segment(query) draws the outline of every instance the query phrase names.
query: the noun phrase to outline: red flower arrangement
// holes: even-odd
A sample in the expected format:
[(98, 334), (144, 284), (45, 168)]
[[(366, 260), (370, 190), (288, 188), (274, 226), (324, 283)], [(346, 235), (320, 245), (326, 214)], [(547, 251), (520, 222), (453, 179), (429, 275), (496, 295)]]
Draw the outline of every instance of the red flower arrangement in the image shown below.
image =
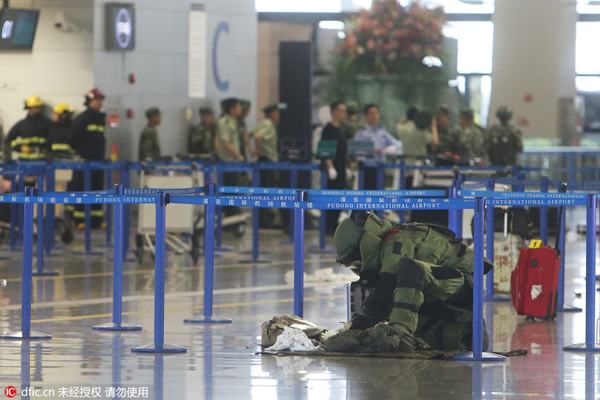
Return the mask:
[(416, 1), (412, 2), (409, 6), (403, 7), (395, 0), (374, 1), (371, 11), (364, 10), (346, 22), (346, 37), (340, 43), (337, 50), (339, 59), (345, 61), (346, 67), (357, 73), (381, 73), (385, 74), (398, 72), (406, 66), (403, 60), (415, 60), (421, 62), (425, 56), (442, 57), (442, 28), (445, 22), (445, 16), (441, 7), (430, 9)]

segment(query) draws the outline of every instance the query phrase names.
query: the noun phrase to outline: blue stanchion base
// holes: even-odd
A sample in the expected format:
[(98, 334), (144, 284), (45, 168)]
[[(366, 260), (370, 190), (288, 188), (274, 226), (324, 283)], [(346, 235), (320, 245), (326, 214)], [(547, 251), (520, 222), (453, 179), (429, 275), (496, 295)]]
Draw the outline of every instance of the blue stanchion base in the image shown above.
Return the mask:
[(488, 302), (506, 302), (511, 301), (511, 298), (506, 296), (500, 295), (496, 295), (492, 296), (489, 296), (491, 297), (485, 296), (483, 297), (483, 301)]
[(82, 251), (74, 251), (73, 254), (78, 255), (92, 256), (97, 255), (102, 255), (106, 253), (99, 251), (90, 251), (88, 252), (84, 250)]
[(221, 245), (220, 247), (216, 247), (215, 250), (215, 251), (226, 252), (232, 252), (236, 249), (235, 248), (231, 246)]
[(563, 351), (568, 351), (587, 352), (600, 352), (600, 345), (599, 343), (595, 343), (588, 345), (585, 343), (581, 344), (576, 344), (568, 346), (563, 347)]
[[(259, 251), (258, 254), (261, 255), (268, 255), (272, 253), (269, 251)], [(254, 253), (251, 251), (242, 251), (238, 253), (240, 254), (244, 254), (251, 255)]]
[(475, 357), (474, 352), (467, 352), (451, 357), (452, 360), (463, 361), (505, 361), (506, 357), (494, 353), (486, 352), (481, 353), (481, 357)]
[(183, 353), (187, 352), (187, 348), (180, 346), (168, 344), (152, 344), (137, 348), (132, 348), (132, 352), (147, 353)]
[(582, 312), (582, 309), (580, 308), (569, 305), (564, 305), (566, 306), (559, 307), (558, 306), (557, 311), (564, 312)]
[(232, 323), (232, 320), (213, 316), (211, 317), (204, 317), (201, 319), (184, 319), (184, 323), (197, 323), (203, 324), (224, 323)]
[(272, 263), (272, 260), (260, 259), (255, 260), (251, 259), (248, 259), (244, 260), (240, 260), (239, 263), (244, 264), (263, 264)]
[(60, 274), (56, 272), (49, 272), (43, 271), (45, 272), (34, 272), (33, 271), (32, 276), (36, 277), (53, 276), (57, 276)]
[(53, 339), (51, 335), (39, 332), (34, 331), (26, 332), (22, 332), (19, 331), (15, 332), (10, 332), (0, 335), (0, 339), (19, 340), (48, 340)]
[(103, 324), (94, 326), (93, 325), (92, 330), (109, 331), (139, 331), (143, 330), (141, 326), (127, 323), (116, 324), (112, 322)]
[(310, 253), (317, 254), (332, 254), (336, 253), (336, 249), (331, 246), (326, 245), (323, 249), (319, 246), (314, 246), (309, 248), (308, 250)]

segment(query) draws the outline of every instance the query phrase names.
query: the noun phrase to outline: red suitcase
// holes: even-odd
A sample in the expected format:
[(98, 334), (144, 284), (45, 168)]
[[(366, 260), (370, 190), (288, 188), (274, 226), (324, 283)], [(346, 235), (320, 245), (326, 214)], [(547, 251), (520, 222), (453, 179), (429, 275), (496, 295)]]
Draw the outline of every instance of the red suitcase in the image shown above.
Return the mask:
[(560, 257), (555, 249), (547, 246), (537, 248), (525, 248), (521, 250), (517, 265), (511, 276), (511, 295), (513, 304), (518, 314), (533, 317), (548, 319), (556, 318), (557, 291), (560, 267)]

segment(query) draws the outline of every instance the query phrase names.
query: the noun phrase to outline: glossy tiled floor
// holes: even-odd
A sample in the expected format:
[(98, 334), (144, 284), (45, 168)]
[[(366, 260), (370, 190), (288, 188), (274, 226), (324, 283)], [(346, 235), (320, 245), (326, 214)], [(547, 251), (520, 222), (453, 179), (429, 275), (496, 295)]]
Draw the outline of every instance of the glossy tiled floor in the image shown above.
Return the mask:
[[(53, 334), (53, 341), (0, 341), (0, 398), (5, 387), (13, 386), (18, 390), (29, 386), (35, 390), (21, 398), (143, 398), (166, 399), (381, 399), (558, 398), (591, 399), (600, 396), (598, 356), (562, 352), (562, 345), (584, 342), (584, 313), (561, 313), (555, 322), (526, 322), (516, 315), (509, 303), (486, 303), (485, 313), (494, 351), (526, 348), (530, 355), (492, 364), (410, 360), (257, 356), (261, 323), (273, 316), (292, 312), (293, 292), (285, 276), (292, 268), (293, 246), (280, 244), (282, 234), (267, 231), (261, 234), (261, 249), (272, 251), (270, 264), (241, 264), (238, 260), (249, 257), (234, 252), (216, 260), (214, 314), (234, 320), (233, 324), (185, 325), (182, 319), (202, 314), (203, 267), (192, 267), (189, 257), (168, 254), (165, 338), (167, 343), (188, 347), (187, 353), (179, 355), (142, 355), (131, 352), (131, 348), (151, 343), (153, 339), (153, 302), (154, 284), (153, 265), (149, 256), (141, 266), (132, 261), (124, 265), (124, 321), (141, 325), (144, 331), (136, 333), (101, 333), (91, 330), (92, 326), (111, 321), (112, 269), (109, 248), (104, 256), (75, 256), (70, 249), (56, 251), (62, 255), (46, 259), (46, 267), (61, 273), (58, 277), (34, 278), (33, 330)], [(346, 316), (344, 282), (306, 282), (305, 317), (328, 328), (338, 328)], [(4, 252), (11, 258), (0, 262), (0, 278), (8, 279), (8, 285), (0, 290), (0, 331), (20, 330), (21, 256), (18, 252)], [(567, 250), (567, 301), (583, 307), (583, 298), (575, 298), (574, 293), (584, 291), (585, 255), (583, 237), (572, 237)], [(309, 274), (326, 267), (334, 267), (335, 274), (348, 272), (336, 266), (331, 255), (314, 254), (307, 248), (317, 243), (316, 231), (307, 233), (306, 269)], [(242, 250), (249, 250), (251, 237), (248, 233), (240, 242), (225, 234), (225, 243)], [(95, 245), (101, 243), (102, 235), (97, 233)], [(79, 238), (74, 245), (82, 246)]]

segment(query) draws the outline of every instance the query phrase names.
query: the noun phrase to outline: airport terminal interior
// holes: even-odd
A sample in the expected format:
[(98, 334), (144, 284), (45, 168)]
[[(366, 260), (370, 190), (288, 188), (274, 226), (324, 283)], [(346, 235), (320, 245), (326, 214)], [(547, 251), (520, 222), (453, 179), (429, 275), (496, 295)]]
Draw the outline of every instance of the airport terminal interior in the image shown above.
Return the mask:
[(0, 398), (197, 399), (600, 399), (600, 326), (597, 282), (600, 175), (600, 1), (589, 0), (157, 0), (1, 0), (0, 13)]

